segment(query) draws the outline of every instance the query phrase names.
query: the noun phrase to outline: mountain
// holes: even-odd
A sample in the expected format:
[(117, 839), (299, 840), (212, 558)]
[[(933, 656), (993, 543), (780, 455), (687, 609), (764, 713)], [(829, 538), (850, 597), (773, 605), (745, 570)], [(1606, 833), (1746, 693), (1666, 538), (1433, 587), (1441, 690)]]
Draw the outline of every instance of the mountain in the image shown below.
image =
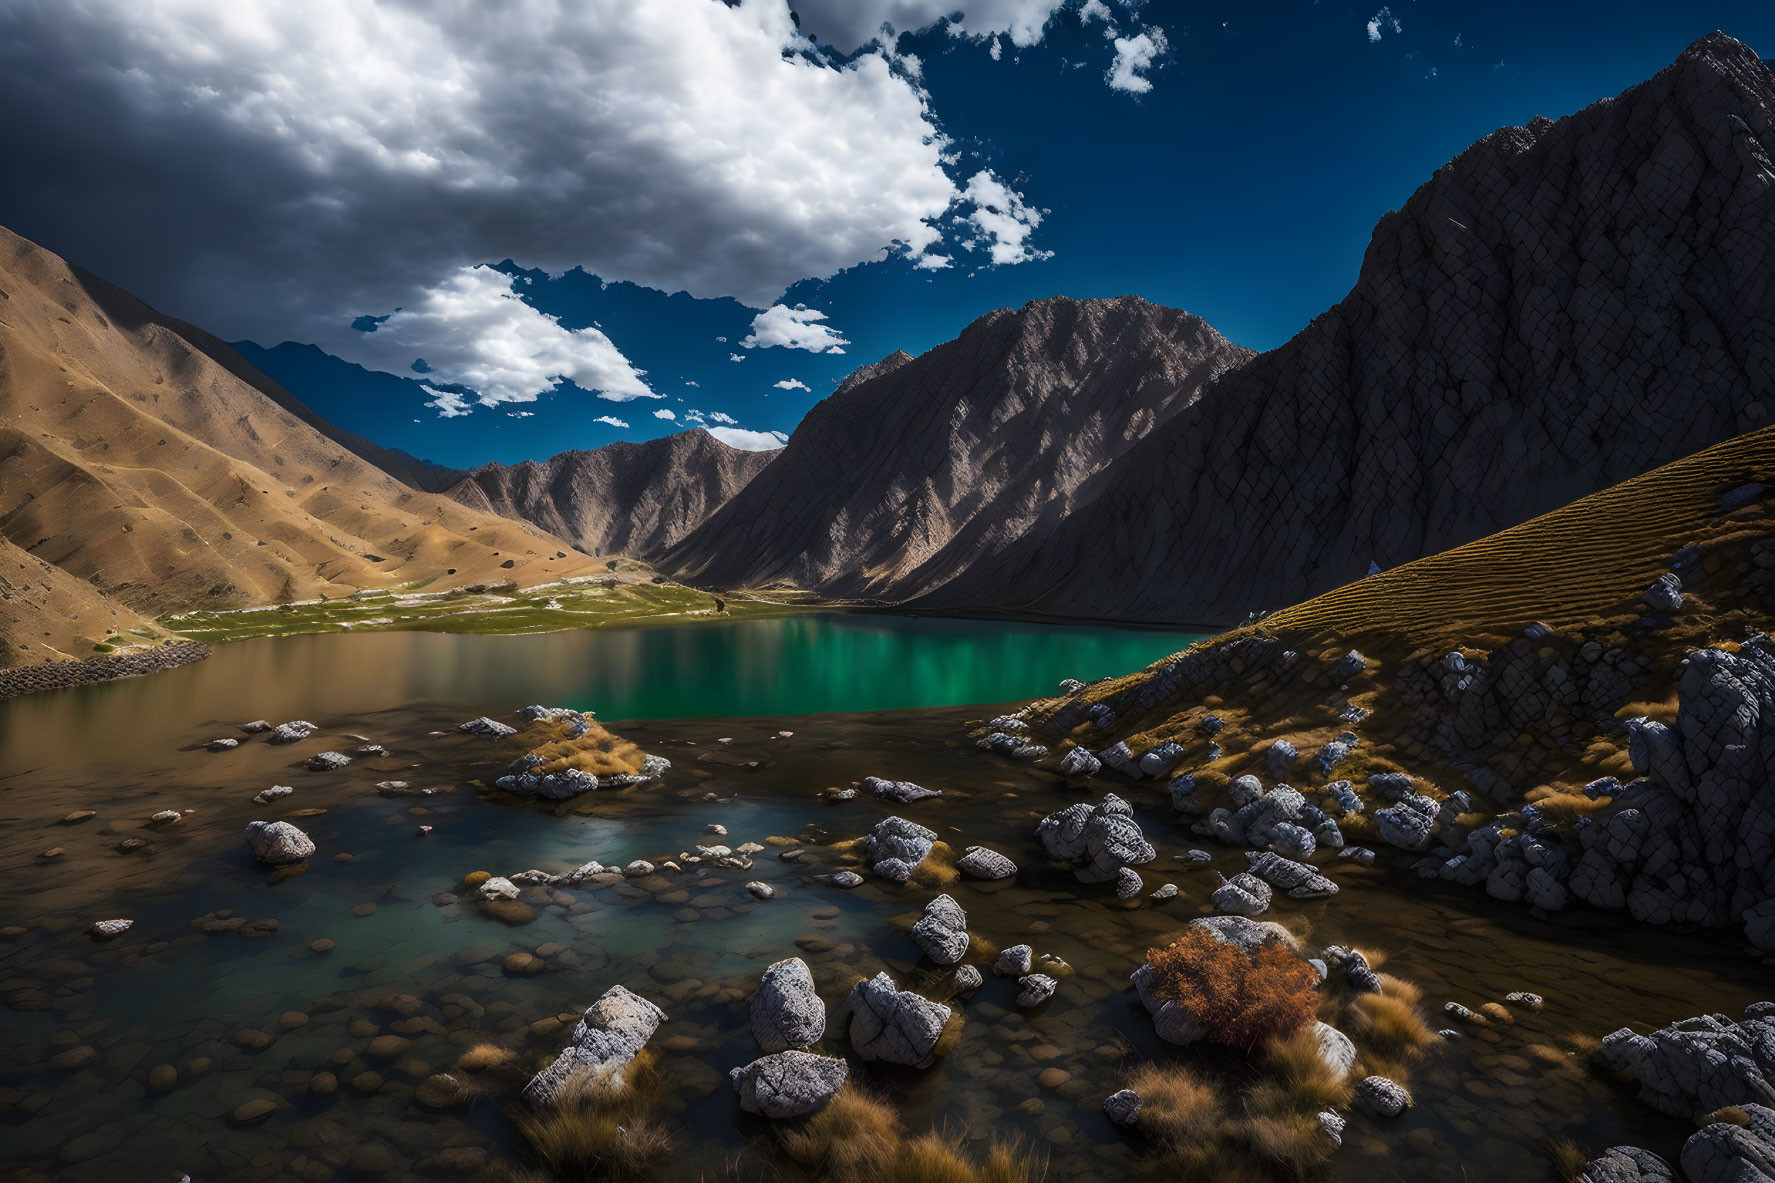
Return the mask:
[(1193, 315), (1130, 296), (1107, 300), (1049, 299), (986, 314), (953, 340), (914, 358), (901, 351), (855, 373), (808, 413), (776, 460), (714, 515), (665, 554), (659, 565), (688, 581), (714, 587), (755, 586), (785, 582), (837, 596), (903, 599), (939, 585), (953, 574), (1023, 538), (1041, 539), (1072, 510), (1093, 476), (1198, 396), (1204, 385), (1252, 356)]
[(369, 369), (333, 356), (314, 345), (285, 341), (269, 349), (244, 339), (221, 347), (244, 361), (253, 377), (241, 376), (279, 402), (297, 409), (321, 430), (412, 487), (429, 492), (444, 492), (467, 475), (466, 470), (435, 464), (397, 449), (383, 448), (332, 423), (289, 392), (294, 388), (324, 407), (328, 398), (332, 407), (342, 410), (347, 406), (385, 408), (384, 414), (394, 415), (397, 409), (416, 407), (432, 398), (419, 381)]
[(646, 442), (617, 442), (596, 449), (564, 452), (543, 461), (528, 461), (515, 465), (489, 464), (475, 469), (447, 490), (450, 496), (468, 506), (528, 521), (590, 553), (651, 557), (671, 546), (739, 492), (778, 455), (776, 451), (746, 451), (725, 445), (700, 427)]
[[(363, 457), (381, 450), (333, 431), (216, 339), (161, 314), (10, 232), (0, 229), (0, 536), (30, 556), (0, 555), (7, 570), (59, 597), (86, 600), (76, 622), (19, 595), (0, 599), (5, 664), (85, 655), (104, 638), (112, 606), (131, 622), (175, 610), (265, 603), (443, 577), (536, 583), (598, 569), (590, 559), (541, 531), (410, 487)], [(48, 563), (60, 574), (30, 573), (31, 562)], [(40, 620), (50, 636), (27, 636)]]
[(988, 556), (916, 603), (925, 608), (997, 607), (1067, 616), (1226, 624), (1361, 577), (1372, 560), (1386, 567), (1472, 540), (1766, 422), (1775, 403), (1775, 74), (1752, 50), (1715, 32), (1651, 80), (1566, 118), (1496, 131), (1452, 161), (1376, 227), (1354, 290), (1289, 342), (1220, 379), (1192, 406), (1159, 426), (1111, 468), (1091, 499), (1056, 531)]

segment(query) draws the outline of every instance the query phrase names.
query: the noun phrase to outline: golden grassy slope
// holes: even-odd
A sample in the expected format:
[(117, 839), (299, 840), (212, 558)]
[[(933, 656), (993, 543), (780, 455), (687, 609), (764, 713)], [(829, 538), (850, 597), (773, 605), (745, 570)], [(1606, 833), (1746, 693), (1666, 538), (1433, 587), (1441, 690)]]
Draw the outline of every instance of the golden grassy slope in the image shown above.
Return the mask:
[(1746, 515), (1719, 515), (1721, 494), (1749, 482), (1775, 486), (1775, 428), (1765, 428), (1719, 444), (1504, 531), (1351, 583), (1263, 619), (1262, 630), (1282, 637), (1332, 635), (1385, 651), (1403, 644), (1419, 650), (1503, 643), (1536, 619), (1558, 631), (1578, 628), (1622, 607), (1667, 570), (1671, 554), (1690, 542), (1707, 546), (1746, 528)]
[[(0, 536), (143, 614), (271, 602), (441, 578), (460, 583), (509, 580), (524, 586), (603, 569), (600, 564), (534, 527), (464, 507), (442, 496), (418, 492), (360, 458), (249, 385), (179, 334), (163, 317), (105, 284), (87, 284), (58, 257), (0, 228)], [(0, 664), (42, 658), (12, 646)]]
[[(1353, 726), (1338, 712), (1346, 704), (1374, 712), (1357, 726), (1363, 746), (1332, 775), (1360, 782), (1368, 772), (1402, 770), (1452, 785), (1466, 780), (1465, 764), (1480, 762), (1531, 792), (1628, 771), (1622, 731), (1579, 720), (1566, 735), (1541, 726), (1501, 728), (1484, 748), (1455, 753), (1439, 749), (1397, 679), (1413, 667), (1437, 670), (1444, 655), (1456, 651), (1482, 660), (1521, 640), (1525, 626), (1538, 620), (1553, 631), (1530, 646), (1546, 660), (1573, 663), (1586, 644), (1625, 655), (1638, 665), (1632, 698), (1612, 713), (1671, 718), (1680, 663), (1693, 648), (1735, 643), (1772, 625), (1771, 599), (1752, 586), (1753, 542), (1775, 538), (1775, 500), (1766, 498), (1732, 512), (1722, 512), (1721, 495), (1746, 483), (1775, 487), (1775, 427), (1730, 440), (1497, 534), (1354, 582), (1192, 647), (1211, 651), (1257, 635), (1276, 636), (1307, 659), (1286, 675), (1237, 667), (1225, 683), (1141, 704), (1136, 693), (1172, 661), (1089, 686), (1076, 698), (1039, 701), (1027, 717), (1056, 744), (1076, 743), (1095, 752), (1120, 739), (1138, 753), (1163, 740), (1177, 740), (1191, 751), (1190, 768), (1213, 782), (1248, 772), (1265, 776), (1264, 751), (1273, 739), (1286, 739), (1306, 753)], [(1657, 629), (1644, 628), (1641, 595), (1669, 567), (1673, 554), (1692, 543), (1701, 548), (1701, 562), (1684, 576), (1685, 606)], [(1222, 758), (1201, 763), (1199, 723), (1210, 712), (1225, 722)], [(1367, 673), (1347, 681), (1333, 672), (1342, 654), (1353, 647), (1367, 657)], [(1084, 719), (1080, 706), (1108, 701), (1118, 713), (1107, 728)], [(1328, 780), (1302, 765), (1289, 775), (1301, 785)]]

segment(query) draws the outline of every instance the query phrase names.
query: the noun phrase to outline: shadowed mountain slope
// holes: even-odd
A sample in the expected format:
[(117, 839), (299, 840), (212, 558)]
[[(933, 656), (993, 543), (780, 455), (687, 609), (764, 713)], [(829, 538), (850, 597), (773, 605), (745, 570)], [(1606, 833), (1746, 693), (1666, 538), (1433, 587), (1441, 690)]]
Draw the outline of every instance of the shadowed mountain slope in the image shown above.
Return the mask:
[(1205, 383), (1251, 357), (1193, 315), (1130, 296), (1107, 300), (1050, 299), (987, 314), (956, 338), (914, 359), (901, 351), (854, 374), (804, 418), (778, 459), (709, 520), (667, 553), (661, 565), (688, 581), (715, 587), (790, 583), (838, 596), (902, 599), (928, 589), (1020, 538), (1040, 539), (1071, 510), (1091, 477), (1195, 398)]
[[(441, 577), (535, 583), (597, 569), (592, 562), (541, 531), (409, 487), (318, 426), (299, 404), (275, 399), (239, 371), (251, 367), (207, 335), (171, 320), (12, 233), (0, 229), (0, 536), (74, 580), (144, 615), (270, 602)], [(0, 664), (60, 656), (12, 644)], [(60, 648), (92, 633), (70, 624), (43, 642)], [(11, 635), (13, 603), (0, 600)]]
[(1196, 404), (1152, 433), (1107, 472), (1094, 498), (1053, 534), (986, 558), (917, 603), (928, 608), (1003, 607), (1064, 615), (1155, 621), (1231, 622), (1353, 580), (1375, 559), (1385, 567), (1461, 544), (1769, 421), (1775, 372), (1775, 73), (1747, 47), (1717, 32), (1698, 42), (1656, 78), (1567, 118), (1496, 131), (1459, 156), (1377, 226), (1354, 291), (1292, 340), (1217, 382)]
[(575, 544), (588, 553), (652, 557), (678, 541), (742, 489), (779, 454), (775, 451), (746, 451), (725, 445), (700, 427), (650, 441), (613, 443), (596, 449), (564, 452), (548, 459), (511, 465), (490, 464), (475, 469), (447, 492), (466, 505), (528, 521)]

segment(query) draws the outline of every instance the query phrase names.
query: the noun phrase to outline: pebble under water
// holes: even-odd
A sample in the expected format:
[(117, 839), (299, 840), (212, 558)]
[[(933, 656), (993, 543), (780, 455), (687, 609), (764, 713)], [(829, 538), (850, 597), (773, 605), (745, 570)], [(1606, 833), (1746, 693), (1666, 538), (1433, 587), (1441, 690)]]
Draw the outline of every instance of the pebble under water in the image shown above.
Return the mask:
[[(893, 1098), (913, 1131), (939, 1126), (981, 1143), (1009, 1131), (1047, 1157), (1049, 1179), (1122, 1178), (1139, 1170), (1141, 1145), (1106, 1121), (1100, 1104), (1138, 1064), (1155, 1057), (1211, 1061), (1214, 1053), (1163, 1046), (1126, 982), (1146, 951), (1207, 910), (1212, 869), (1185, 867), (1171, 857), (1201, 846), (1230, 874), (1245, 858), (1192, 835), (1158, 788), (1123, 788), (1160, 859), (1141, 869), (1149, 889), (1175, 881), (1180, 899), (1129, 904), (1044, 862), (1033, 832), (1039, 816), (1082, 798), (1054, 776), (974, 749), (964, 730), (991, 707), (617, 723), (612, 728), (674, 763), (663, 787), (587, 797), (551, 811), (484, 796), (469, 781), (492, 774), (513, 752), (451, 730), (458, 721), (518, 704), (465, 697), (342, 716), (309, 715), (323, 730), (306, 742), (275, 748), (257, 737), (221, 754), (197, 746), (229, 731), (222, 719), (193, 718), (118, 762), (101, 725), (85, 730), (57, 760), (1, 768), (0, 897), (7, 901), (0, 964), (0, 1159), (8, 1179), (380, 1180), (477, 1178), (526, 1154), (506, 1115), (517, 1086), (498, 1082), (467, 1105), (432, 1108), (422, 1082), (482, 1041), (540, 1060), (559, 1047), (576, 1014), (615, 982), (656, 1001), (669, 1017), (654, 1039), (675, 1146), (662, 1178), (755, 1176), (774, 1157), (770, 1124), (740, 1112), (724, 1074), (755, 1058), (746, 1005), (764, 967), (789, 955), (806, 959), (831, 1010), (856, 978), (887, 969), (904, 988), (926, 980), (905, 923), (933, 893), (873, 880), (848, 893), (813, 881), (837, 863), (826, 842), (855, 837), (892, 811), (930, 826), (955, 848), (989, 844), (1023, 868), (1016, 881), (951, 888), (980, 936), (1061, 956), (1075, 970), (1042, 1009), (1019, 1011), (1014, 980), (993, 977), (965, 1003), (962, 1037), (926, 1072), (852, 1062), (852, 1074)], [(1319, 943), (1358, 943), (1387, 953), (1387, 970), (1423, 986), (1427, 1010), (1451, 999), (1475, 1007), (1521, 989), (1543, 994), (1546, 1007), (1432, 1046), (1410, 1077), (1415, 1106), (1391, 1122), (1351, 1116), (1344, 1146), (1316, 1179), (1554, 1180), (1546, 1143), (1566, 1137), (1591, 1150), (1626, 1141), (1672, 1154), (1691, 1127), (1655, 1114), (1587, 1063), (1588, 1042), (1626, 1023), (1646, 1028), (1702, 1011), (1734, 1012), (1766, 993), (1766, 972), (1729, 943), (1575, 912), (1551, 920), (1395, 869), (1334, 866), (1344, 891), (1325, 901), (1278, 900), (1270, 916)], [(708, 823), (725, 826), (727, 845), (790, 838), (813, 851), (806, 862), (782, 862), (772, 844), (749, 871), (688, 869), (589, 890), (525, 889), (535, 919), (512, 926), (449, 894), (466, 874), (669, 857), (703, 840)], [(269, 873), (251, 861), (239, 833), (255, 817), (292, 817), (319, 849), (301, 873)], [(902, 808), (867, 799), (828, 804), (820, 791), (875, 775), (916, 781), (945, 795)], [(301, 768), (310, 753), (348, 746), (351, 735), (389, 749), (333, 773)], [(373, 785), (391, 778), (449, 790), (431, 798), (381, 797)], [(112, 916), (136, 921), (120, 939), (95, 943), (86, 928)], [(274, 782), (296, 790), (269, 807), (249, 798)], [(146, 821), (163, 807), (198, 811), (169, 826)], [(755, 878), (778, 890), (762, 902), (743, 887)], [(842, 1030), (830, 1031), (823, 1049), (848, 1056)]]

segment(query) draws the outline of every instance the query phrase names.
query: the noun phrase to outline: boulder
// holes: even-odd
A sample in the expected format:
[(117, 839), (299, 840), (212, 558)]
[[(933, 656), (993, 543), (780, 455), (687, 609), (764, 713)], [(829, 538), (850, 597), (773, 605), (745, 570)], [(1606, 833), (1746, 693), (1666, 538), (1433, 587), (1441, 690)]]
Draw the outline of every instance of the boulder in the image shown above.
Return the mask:
[(1103, 1110), (1114, 1125), (1129, 1130), (1139, 1125), (1142, 1102), (1138, 1093), (1130, 1089), (1123, 1089), (1106, 1098), (1103, 1104)]
[(1130, 867), (1123, 867), (1117, 872), (1115, 892), (1118, 898), (1124, 900), (1131, 900), (1137, 898), (1142, 892), (1144, 884), (1140, 875)]
[(864, 841), (864, 850), (876, 874), (893, 882), (904, 883), (909, 879), (914, 868), (928, 856), (937, 836), (935, 831), (896, 816), (890, 816), (877, 823)]
[(926, 1068), (936, 1061), (936, 1046), (953, 1013), (949, 1007), (908, 991), (898, 990), (889, 974), (882, 972), (870, 979), (856, 983), (848, 997), (850, 1043), (862, 1059)]
[(1203, 929), (1224, 942), (1238, 946), (1247, 953), (1253, 953), (1264, 944), (1275, 941), (1298, 953), (1298, 940), (1283, 926), (1274, 922), (1259, 922), (1237, 914), (1195, 918), (1189, 924)]
[(351, 758), (343, 753), (335, 751), (328, 751), (312, 755), (305, 763), (308, 769), (316, 771), (334, 771), (344, 768), (352, 762)]
[(1270, 852), (1248, 853), (1249, 872), (1292, 898), (1299, 899), (1323, 898), (1336, 894), (1339, 889), (1337, 884), (1310, 865), (1292, 860)]
[(748, 1112), (775, 1119), (802, 1117), (822, 1110), (845, 1083), (848, 1075), (848, 1066), (842, 1058), (818, 1055), (800, 1050), (786, 1050), (759, 1058), (746, 1066), (730, 1070), (729, 1081), (738, 1094), (740, 1107)]
[(954, 899), (946, 894), (941, 894), (927, 904), (920, 919), (915, 923), (911, 931), (912, 940), (929, 959), (940, 965), (952, 965), (958, 963), (966, 953), (969, 942), (966, 913)]
[(1410, 1095), (1404, 1087), (1383, 1076), (1371, 1075), (1358, 1082), (1352, 1094), (1352, 1104), (1358, 1111), (1373, 1117), (1396, 1117), (1412, 1104)]
[(985, 880), (1000, 880), (1013, 877), (1017, 872), (1017, 866), (1005, 855), (981, 846), (971, 846), (955, 863), (959, 872), (970, 877)]
[(1584, 1166), (1573, 1183), (1678, 1183), (1675, 1173), (1665, 1160), (1649, 1151), (1629, 1146), (1619, 1146), (1610, 1148)]
[(519, 894), (519, 887), (508, 878), (497, 876), (493, 876), (480, 883), (477, 892), (480, 899), (487, 901), (515, 900)]
[(1019, 979), (1019, 992), (1016, 998), (1017, 1006), (1025, 1008), (1033, 1008), (1049, 1000), (1055, 993), (1058, 983), (1052, 976), (1037, 973), (1027, 975)]
[(1101, 769), (1101, 762), (1087, 750), (1081, 747), (1073, 747), (1061, 758), (1057, 767), (1061, 774), (1070, 777), (1087, 777), (1095, 774)]
[(289, 822), (255, 820), (245, 827), (246, 842), (259, 862), (273, 866), (282, 866), (301, 862), (314, 855), (316, 848), (309, 836)]
[(1433, 827), (1440, 807), (1433, 799), (1417, 794), (1408, 794), (1395, 805), (1376, 810), (1374, 820), (1383, 840), (1400, 849), (1420, 852), (1429, 846)]
[(1315, 1023), (1311, 1030), (1316, 1041), (1321, 1060), (1329, 1069), (1340, 1077), (1348, 1075), (1355, 1065), (1357, 1050), (1350, 1038), (1338, 1029), (1321, 1021)]
[(1171, 741), (1166, 741), (1152, 747), (1140, 757), (1138, 764), (1139, 770), (1144, 776), (1157, 779), (1169, 775), (1184, 758), (1185, 751), (1181, 744)]
[(319, 729), (314, 723), (304, 720), (293, 720), (273, 727), (267, 737), (267, 742), (274, 744), (288, 744), (307, 738)]
[(940, 797), (943, 792), (939, 789), (929, 789), (908, 781), (895, 781), (872, 776), (865, 778), (861, 783), (862, 790), (876, 797), (893, 801), (899, 804), (908, 804), (929, 798)]
[(1210, 903), (1218, 912), (1241, 916), (1255, 916), (1267, 910), (1272, 902), (1272, 889), (1269, 884), (1248, 873), (1239, 873), (1226, 880), (1210, 894)]
[(1760, 1002), (1748, 1008), (1742, 1021), (1734, 1023), (1723, 1015), (1702, 1015), (1680, 1021), (1642, 1036), (1625, 1027), (1605, 1037), (1593, 1058), (1604, 1067), (1632, 1078), (1640, 1085), (1639, 1099), (1662, 1112), (1693, 1120), (1724, 1106), (1755, 1104), (1775, 1107), (1775, 1005)]
[(134, 925), (134, 921), (130, 919), (110, 919), (98, 921), (89, 927), (89, 932), (93, 939), (101, 941), (110, 940), (120, 936)]
[(646, 1045), (665, 1016), (658, 1006), (620, 985), (613, 985), (583, 1014), (557, 1058), (524, 1086), (523, 1097), (532, 1104), (545, 1105), (555, 1101), (562, 1088), (578, 1074), (616, 1086), (621, 1084), (623, 1070)]
[(956, 995), (970, 994), (984, 984), (984, 976), (977, 965), (961, 965), (956, 968), (951, 979), (951, 988)]
[(1033, 962), (1033, 953), (1031, 947), (1025, 943), (1003, 948), (993, 966), (994, 973), (1003, 976), (1022, 976), (1029, 973)]
[(1728, 1121), (1710, 1123), (1689, 1137), (1680, 1153), (1680, 1164), (1688, 1183), (1768, 1183), (1775, 1178), (1775, 1112), (1760, 1104), (1747, 1104), (1739, 1107), (1749, 1120), (1743, 1125)]
[(1049, 815), (1037, 826), (1037, 835), (1050, 857), (1073, 864), (1081, 882), (1100, 882), (1115, 878), (1122, 867), (1148, 863), (1157, 856), (1132, 816), (1132, 808), (1117, 796), (1109, 793), (1096, 805), (1079, 803)]

